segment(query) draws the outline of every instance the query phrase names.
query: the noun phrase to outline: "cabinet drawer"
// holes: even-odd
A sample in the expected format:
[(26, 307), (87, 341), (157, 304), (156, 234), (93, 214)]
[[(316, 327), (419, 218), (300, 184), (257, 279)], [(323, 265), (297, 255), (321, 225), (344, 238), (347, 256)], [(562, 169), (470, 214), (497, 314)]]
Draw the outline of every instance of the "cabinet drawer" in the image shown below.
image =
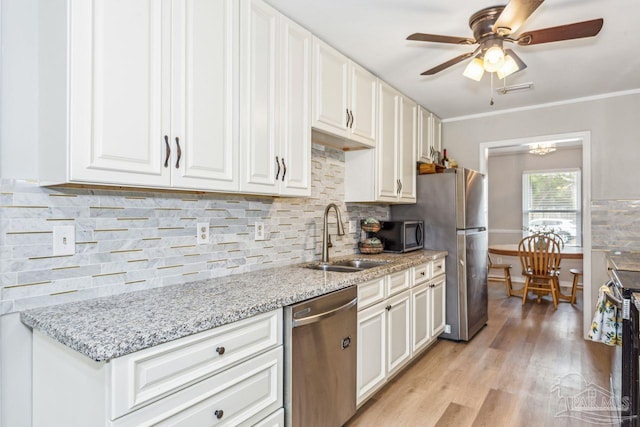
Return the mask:
[(254, 425), (254, 427), (285, 427), (284, 417), (285, 419), (284, 413), (284, 409), (282, 408), (280, 409)]
[(394, 295), (402, 291), (410, 288), (410, 277), (411, 269), (407, 269), (400, 272), (395, 273), (388, 275), (387, 288), (387, 297)]
[(113, 427), (146, 426), (187, 426), (191, 427), (224, 425), (237, 426), (252, 425), (283, 406), (283, 397), (282, 368), (283, 352), (281, 346), (229, 369), (134, 412), (114, 422)]
[(358, 310), (368, 307), (383, 300), (385, 297), (385, 289), (384, 285), (385, 281), (384, 277), (377, 279), (364, 283), (358, 285)]
[(275, 346), (282, 344), (282, 310), (276, 310), (222, 326), (217, 328), (117, 358), (111, 361), (111, 418), (114, 419), (172, 393)]
[(414, 267), (414, 286), (429, 280), (432, 276), (432, 263), (430, 262)]
[(432, 263), (432, 273), (431, 277), (435, 278), (436, 277), (440, 275), (445, 273), (445, 258), (439, 258), (441, 259), (434, 260)]

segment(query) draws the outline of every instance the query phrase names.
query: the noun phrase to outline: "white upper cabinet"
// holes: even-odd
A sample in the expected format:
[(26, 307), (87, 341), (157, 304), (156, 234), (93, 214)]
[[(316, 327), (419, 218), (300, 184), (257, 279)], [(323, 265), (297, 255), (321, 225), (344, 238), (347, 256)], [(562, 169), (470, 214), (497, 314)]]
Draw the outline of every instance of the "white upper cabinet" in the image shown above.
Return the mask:
[(310, 195), (310, 158), (311, 154), (310, 95), (311, 34), (260, 0), (244, 0), (241, 4), (241, 30), (240, 137), (241, 169), (240, 188), (241, 192), (281, 195), (302, 196)]
[(339, 137), (348, 139), (362, 144), (363, 148), (375, 146), (376, 138), (376, 94), (378, 81), (376, 77), (322, 41), (313, 37), (313, 55), (314, 83), (313, 120), (312, 127)]
[(435, 152), (441, 152), (441, 122), (439, 118), (424, 108), (420, 106), (418, 108), (418, 122), (417, 161), (425, 163), (434, 163), (438, 160), (435, 157)]
[(399, 101), (400, 124), (399, 129), (399, 149), (397, 153), (398, 170), (397, 175), (399, 181), (400, 187), (398, 194), (398, 201), (406, 203), (416, 203), (416, 159), (415, 154), (416, 150), (417, 130), (417, 104), (409, 99), (403, 96)]
[(346, 169), (345, 176), (345, 196), (347, 202), (370, 202), (415, 203), (416, 199), (415, 187), (416, 175), (417, 104), (381, 80), (378, 89), (378, 127), (376, 149), (345, 152)]
[(234, 1), (187, 0), (173, 3), (173, 64), (172, 133), (175, 150), (180, 142), (181, 158), (174, 157), (172, 185), (185, 188), (211, 189), (232, 191), (238, 189), (237, 146), (233, 120), (234, 90), (237, 86), (237, 15), (234, 11)]
[(46, 135), (40, 146), (41, 178), (45, 184), (71, 182), (229, 191), (238, 189), (233, 107), (237, 70), (237, 8), (234, 1), (187, 0), (179, 2), (153, 2), (138, 0), (98, 0), (91, 2), (68, 2), (65, 9), (57, 2), (42, 2), (41, 39), (41, 135)]

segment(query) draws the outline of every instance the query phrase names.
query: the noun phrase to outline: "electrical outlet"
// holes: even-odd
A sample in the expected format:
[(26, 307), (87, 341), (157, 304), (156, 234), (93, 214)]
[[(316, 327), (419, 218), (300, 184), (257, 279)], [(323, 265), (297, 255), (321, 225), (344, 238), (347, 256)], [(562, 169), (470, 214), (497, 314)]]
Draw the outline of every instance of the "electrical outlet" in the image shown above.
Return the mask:
[(53, 256), (68, 255), (75, 255), (75, 226), (53, 226)]
[(204, 244), (208, 244), (210, 239), (210, 224), (208, 223), (197, 223), (197, 244), (200, 245)]
[(444, 332), (448, 334), (452, 333), (451, 332), (451, 325), (447, 324), (445, 326)]
[(349, 221), (349, 228), (348, 232), (351, 233), (355, 233), (357, 229), (356, 223), (355, 219), (354, 221)]
[(264, 222), (256, 222), (255, 225), (255, 230), (254, 228), (255, 235), (254, 240), (259, 241), (265, 240), (265, 229)]

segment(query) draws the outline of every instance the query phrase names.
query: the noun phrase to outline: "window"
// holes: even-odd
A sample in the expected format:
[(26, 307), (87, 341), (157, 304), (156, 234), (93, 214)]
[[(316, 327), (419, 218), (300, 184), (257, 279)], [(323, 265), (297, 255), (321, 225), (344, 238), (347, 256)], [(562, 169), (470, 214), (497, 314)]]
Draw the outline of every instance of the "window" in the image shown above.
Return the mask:
[(523, 172), (523, 228), (525, 236), (537, 231), (550, 231), (560, 235), (567, 245), (581, 246), (581, 211), (580, 170), (574, 169), (565, 169), (563, 170), (528, 171)]

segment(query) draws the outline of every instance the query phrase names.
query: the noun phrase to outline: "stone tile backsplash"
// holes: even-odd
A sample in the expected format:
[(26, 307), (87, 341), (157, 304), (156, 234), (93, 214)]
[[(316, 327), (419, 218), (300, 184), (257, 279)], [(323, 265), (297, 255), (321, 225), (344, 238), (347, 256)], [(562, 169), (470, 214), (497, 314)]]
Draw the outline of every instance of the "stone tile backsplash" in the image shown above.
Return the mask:
[(592, 249), (597, 250), (632, 250), (636, 251), (640, 250), (640, 200), (603, 200), (599, 201), (592, 201), (591, 205), (592, 239)]
[[(56, 188), (43, 188), (32, 182), (7, 179), (0, 181), (0, 314), (41, 306), (247, 272), (320, 259), (323, 211), (328, 203), (334, 202), (340, 206), (347, 235), (335, 237), (335, 215), (330, 214), (330, 229), (334, 246), (329, 252), (334, 257), (356, 253), (359, 229), (349, 234), (348, 221), (370, 216), (382, 219), (388, 218), (389, 210), (385, 205), (344, 203), (344, 154), (340, 151), (314, 144), (312, 154), (312, 195), (308, 198), (279, 198), (255, 196), (119, 190)], [(75, 225), (76, 253), (70, 256), (52, 256), (52, 228), (57, 225)], [(196, 226), (197, 222), (208, 222), (210, 226), (210, 244), (196, 245)], [(265, 222), (266, 241), (254, 241), (255, 221)]]

